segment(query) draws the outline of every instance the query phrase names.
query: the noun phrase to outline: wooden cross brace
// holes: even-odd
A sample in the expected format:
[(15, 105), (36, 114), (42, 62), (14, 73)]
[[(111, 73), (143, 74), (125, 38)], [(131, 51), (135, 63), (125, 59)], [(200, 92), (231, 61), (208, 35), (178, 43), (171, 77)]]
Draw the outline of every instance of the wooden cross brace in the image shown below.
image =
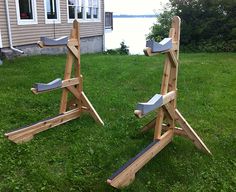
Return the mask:
[[(169, 143), (170, 143), (175, 135), (183, 136), (190, 139), (195, 145), (199, 149), (209, 154), (211, 154), (210, 150), (206, 146), (200, 138), (189, 124), (184, 118), (178, 110), (176, 106), (177, 102), (177, 85), (179, 52), (180, 26), (181, 21), (179, 17), (175, 16), (172, 21), (172, 25), (169, 33), (169, 37), (172, 38), (172, 48), (164, 52), (166, 55), (162, 80), (161, 92), (162, 98), (161, 104), (157, 102), (159, 106), (156, 117), (146, 125), (142, 129), (142, 131), (146, 131), (154, 127), (154, 135), (153, 142), (149, 145), (133, 158), (129, 161), (117, 171), (109, 178), (108, 177), (107, 183), (116, 188), (121, 188), (130, 184), (134, 180), (136, 172), (139, 170), (158, 153)], [(150, 56), (154, 56), (160, 53), (153, 53), (151, 49), (148, 48), (144, 50), (145, 55)], [(143, 111), (139, 110), (135, 110), (135, 115), (140, 118), (144, 116)], [(165, 119), (167, 123), (163, 123)], [(180, 127), (176, 127), (177, 123)]]
[[(20, 143), (28, 141), (32, 139), (34, 135), (38, 133), (54, 127), (80, 117), (82, 112), (88, 112), (95, 120), (98, 124), (104, 125), (102, 120), (88, 99), (83, 91), (83, 78), (80, 72), (80, 27), (78, 21), (75, 20), (73, 23), (73, 28), (72, 28), (70, 37), (67, 44), (68, 51), (66, 64), (64, 76), (64, 80), (61, 82), (61, 86), (56, 88), (62, 88), (62, 95), (61, 99), (59, 115), (51, 118), (45, 119), (28, 126), (23, 127), (19, 129), (6, 133), (5, 136), (10, 140), (16, 143)], [(35, 88), (31, 88), (31, 90), (34, 94), (38, 94), (43, 93), (54, 90), (55, 89), (50, 89), (43, 91), (39, 91)], [(68, 102), (68, 95), (70, 92), (74, 97)], [(72, 67), (74, 63), (74, 73), (75, 71), (74, 77), (71, 77), (72, 73)], [(42, 42), (39, 42), (39, 44), (42, 48), (44, 46)]]

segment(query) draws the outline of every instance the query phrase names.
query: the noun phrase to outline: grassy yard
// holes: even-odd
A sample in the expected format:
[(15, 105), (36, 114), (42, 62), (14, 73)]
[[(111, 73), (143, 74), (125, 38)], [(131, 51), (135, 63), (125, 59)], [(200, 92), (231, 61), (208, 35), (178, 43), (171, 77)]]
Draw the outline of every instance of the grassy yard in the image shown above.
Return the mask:
[[(4, 138), (4, 132), (53, 116), (58, 113), (61, 90), (34, 96), (29, 90), (34, 82), (48, 82), (59, 77), (63, 77), (65, 56), (40, 56), (19, 58), (13, 61), (5, 62), (0, 68), (0, 192), (21, 191), (46, 191), (64, 192), (75, 191), (117, 191), (105, 183), (106, 179), (121, 166), (145, 147), (152, 141), (153, 131), (143, 134), (139, 132), (140, 128), (153, 117), (153, 113), (142, 119), (138, 119), (132, 114), (138, 102), (146, 101), (156, 93), (160, 92), (161, 79), (164, 57), (126, 56), (82, 55), (81, 61), (84, 80), (84, 91), (105, 123), (104, 127), (98, 126), (90, 116), (84, 114), (81, 118), (39, 134), (31, 141), (25, 144), (17, 145)], [(131, 192), (166, 191), (235, 191), (236, 185), (236, 53), (222, 53), (212, 54), (203, 53), (199, 54), (180, 54), (181, 65), (179, 70), (178, 87), (178, 108), (207, 145), (213, 154), (212, 158), (196, 149), (192, 143), (185, 139), (178, 137), (137, 173), (135, 181), (128, 187), (122, 190)]]

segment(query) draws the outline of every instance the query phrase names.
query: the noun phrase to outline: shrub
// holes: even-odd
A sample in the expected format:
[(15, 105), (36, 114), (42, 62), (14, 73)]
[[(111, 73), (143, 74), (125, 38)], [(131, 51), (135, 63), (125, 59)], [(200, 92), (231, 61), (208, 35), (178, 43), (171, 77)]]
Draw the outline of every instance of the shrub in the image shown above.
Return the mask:
[(129, 55), (129, 47), (126, 45), (125, 44), (123, 40), (120, 44), (120, 48), (114, 49), (109, 49), (103, 53), (106, 53), (104, 54), (117, 55)]

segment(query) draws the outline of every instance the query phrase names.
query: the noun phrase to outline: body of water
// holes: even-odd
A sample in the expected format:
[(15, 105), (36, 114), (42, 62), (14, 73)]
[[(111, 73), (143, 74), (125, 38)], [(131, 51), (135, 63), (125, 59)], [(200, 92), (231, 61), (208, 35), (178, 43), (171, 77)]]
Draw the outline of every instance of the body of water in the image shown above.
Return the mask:
[(156, 18), (154, 17), (142, 18), (138, 17), (132, 18), (133, 17), (129, 18), (113, 18), (113, 28), (112, 32), (111, 30), (105, 32), (105, 47), (106, 49), (110, 49), (119, 48), (122, 41), (124, 41), (127, 46), (129, 47), (130, 53), (131, 54), (143, 54), (143, 49), (145, 48), (146, 42), (146, 36), (150, 31), (150, 27), (156, 22)]

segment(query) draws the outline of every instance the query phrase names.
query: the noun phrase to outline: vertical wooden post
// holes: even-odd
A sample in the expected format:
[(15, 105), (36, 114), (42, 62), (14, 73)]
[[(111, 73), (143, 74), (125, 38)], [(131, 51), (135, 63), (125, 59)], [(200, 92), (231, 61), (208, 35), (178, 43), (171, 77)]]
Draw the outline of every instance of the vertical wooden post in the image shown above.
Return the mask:
[[(176, 91), (177, 89), (177, 83), (176, 85), (177, 79), (177, 72), (178, 66), (174, 67), (173, 66), (167, 53), (166, 56), (164, 66), (162, 81), (161, 90), (161, 94), (164, 95), (168, 93), (166, 92), (172, 91)], [(169, 37), (172, 38), (172, 43), (175, 44), (176, 44), (177, 42), (178, 46), (176, 46), (175, 54), (179, 55), (180, 26), (180, 18), (176, 16), (175, 16), (172, 21), (172, 26), (169, 32)], [(160, 139), (162, 130), (162, 126), (163, 122), (164, 114), (163, 108), (161, 107), (158, 112), (157, 116), (156, 121), (154, 132), (154, 140), (156, 139)], [(174, 120), (171, 120), (171, 125), (170, 127), (174, 128), (175, 126)], [(173, 103), (173, 106), (177, 105), (176, 104), (176, 99), (170, 103)]]

